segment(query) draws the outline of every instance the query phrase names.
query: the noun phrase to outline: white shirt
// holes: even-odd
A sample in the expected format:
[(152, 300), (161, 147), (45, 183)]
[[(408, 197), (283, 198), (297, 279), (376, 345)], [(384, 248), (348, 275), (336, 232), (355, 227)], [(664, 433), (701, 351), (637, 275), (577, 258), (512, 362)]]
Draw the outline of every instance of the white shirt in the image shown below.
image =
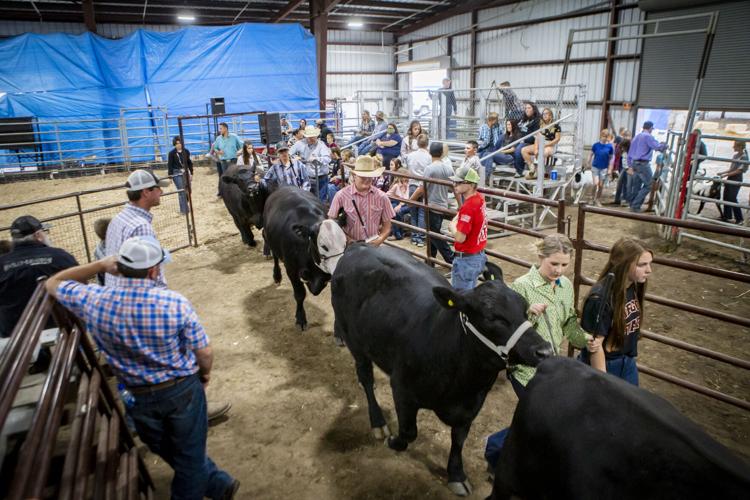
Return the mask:
[(290, 148), (289, 153), (291, 156), (297, 155), (305, 162), (310, 179), (315, 179), (316, 175), (315, 166), (309, 163), (312, 159), (318, 159), (321, 164), (317, 170), (317, 176), (328, 175), (329, 171), (329, 164), (331, 160), (331, 154), (329, 148), (319, 139), (313, 147), (309, 145), (306, 139), (297, 142)]
[[(432, 160), (429, 153), (424, 149), (420, 149), (407, 155), (406, 160), (408, 171), (411, 175), (419, 176), (423, 176), (425, 168), (432, 163)], [(409, 181), (409, 185), (420, 185), (420, 181), (411, 179)]]

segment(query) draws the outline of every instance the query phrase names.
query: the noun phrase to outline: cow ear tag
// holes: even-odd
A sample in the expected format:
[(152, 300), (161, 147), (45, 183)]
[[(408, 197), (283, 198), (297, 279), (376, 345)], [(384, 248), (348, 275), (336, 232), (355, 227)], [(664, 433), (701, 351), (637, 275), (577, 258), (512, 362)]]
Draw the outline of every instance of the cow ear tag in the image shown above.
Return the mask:
[(450, 307), (453, 307), (454, 306), (454, 302), (450, 299), (449, 298), (448, 302), (447, 302)]
[(494, 281), (495, 279), (495, 278), (494, 274), (491, 274), (490, 276), (490, 280)]

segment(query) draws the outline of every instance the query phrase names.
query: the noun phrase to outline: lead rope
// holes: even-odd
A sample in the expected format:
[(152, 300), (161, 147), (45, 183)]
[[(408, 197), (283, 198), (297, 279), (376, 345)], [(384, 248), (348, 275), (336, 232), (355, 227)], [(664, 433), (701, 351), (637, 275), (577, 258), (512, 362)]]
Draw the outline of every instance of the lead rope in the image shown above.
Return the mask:
[(559, 355), (559, 352), (555, 344), (553, 337), (553, 333), (552, 329), (551, 324), (548, 317), (547, 311), (545, 310), (542, 315), (542, 317), (546, 325), (547, 329), (549, 333), (550, 339), (549, 343), (550, 343), (552, 350), (555, 356)]

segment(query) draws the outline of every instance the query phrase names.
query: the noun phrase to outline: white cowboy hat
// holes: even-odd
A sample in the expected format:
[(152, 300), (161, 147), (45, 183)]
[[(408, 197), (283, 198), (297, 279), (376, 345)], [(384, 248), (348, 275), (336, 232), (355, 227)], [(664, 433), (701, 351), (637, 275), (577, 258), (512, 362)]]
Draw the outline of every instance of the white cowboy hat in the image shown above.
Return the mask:
[(354, 168), (350, 171), (357, 176), (364, 177), (372, 177), (372, 178), (381, 176), (385, 169), (383, 166), (376, 167), (376, 160), (368, 155), (358, 156), (355, 162)]
[(307, 125), (304, 130), (303, 133), (304, 137), (308, 138), (311, 137), (318, 137), (320, 134), (320, 129), (312, 125)]

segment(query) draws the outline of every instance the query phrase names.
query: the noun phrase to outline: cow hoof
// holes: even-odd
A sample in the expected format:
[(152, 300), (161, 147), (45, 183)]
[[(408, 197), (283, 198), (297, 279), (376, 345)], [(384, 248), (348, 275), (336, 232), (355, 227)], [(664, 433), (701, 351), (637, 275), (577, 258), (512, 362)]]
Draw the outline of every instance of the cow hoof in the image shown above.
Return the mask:
[(248, 244), (250, 247), (255, 247), (257, 246), (257, 242), (253, 241), (248, 242)]
[(392, 437), (388, 437), (387, 442), (388, 447), (396, 451), (401, 452), (406, 450), (408, 446), (408, 442), (403, 439), (399, 439), (397, 435), (396, 437), (390, 436)]
[(381, 441), (386, 438), (391, 436), (391, 433), (387, 424), (385, 426), (372, 428), (372, 433), (375, 439)]
[(301, 332), (305, 331), (307, 329), (307, 325), (305, 324), (301, 324), (297, 323), (296, 325), (297, 329)]
[(464, 497), (471, 495), (472, 491), (472, 487), (468, 479), (462, 482), (455, 481), (447, 483), (449, 484), (447, 485), (451, 492), (458, 496)]

